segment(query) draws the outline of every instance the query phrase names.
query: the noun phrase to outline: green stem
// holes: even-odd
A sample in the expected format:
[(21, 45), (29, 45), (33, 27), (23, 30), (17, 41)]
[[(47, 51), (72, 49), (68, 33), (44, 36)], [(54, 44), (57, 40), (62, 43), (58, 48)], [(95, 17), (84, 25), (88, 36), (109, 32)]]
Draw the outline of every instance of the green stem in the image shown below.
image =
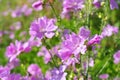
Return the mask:
[(52, 54), (49, 50), (48, 50), (49, 53), (53, 62), (56, 68), (57, 67), (58, 67), (57, 61), (56, 63), (53, 57)]
[[(91, 2), (93, 1), (89, 0), (87, 1), (86, 2), (86, 6), (87, 4), (86, 9), (86, 20), (87, 26), (91, 31), (90, 22), (90, 16), (92, 3)], [(85, 80), (88, 80), (89, 73), (88, 75), (89, 71), (89, 51), (86, 55), (87, 59), (87, 66), (86, 73)]]
[(108, 63), (111, 58), (110, 56), (103, 66), (96, 75), (97, 78), (98, 76), (104, 69)]
[(54, 14), (55, 14), (56, 19), (57, 17), (57, 23), (58, 21), (60, 26), (61, 24), (61, 19), (59, 15), (57, 15), (57, 14), (54, 7), (53, 6), (51, 2), (49, 2), (50, 5)]
[[(53, 57), (51, 52), (47, 49), (51, 57), (53, 63), (56, 68), (58, 66), (55, 61)], [(44, 37), (42, 41), (46, 44), (45, 38)], [(47, 47), (46, 46), (46, 48), (47, 48)]]
[(50, 6), (51, 6), (52, 10), (58, 20), (58, 16), (51, 2), (49, 2)]

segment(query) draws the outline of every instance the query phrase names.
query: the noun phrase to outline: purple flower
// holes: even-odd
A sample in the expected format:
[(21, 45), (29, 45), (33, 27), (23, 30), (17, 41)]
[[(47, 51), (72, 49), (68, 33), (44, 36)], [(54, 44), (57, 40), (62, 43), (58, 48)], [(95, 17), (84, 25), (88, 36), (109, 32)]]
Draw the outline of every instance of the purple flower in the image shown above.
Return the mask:
[(64, 72), (66, 68), (66, 67), (67, 66), (63, 65), (58, 68), (60, 69), (56, 68), (55, 68), (46, 73), (46, 79), (49, 80), (66, 80), (67, 73), (65, 72)]
[[(75, 64), (78, 63), (79, 65), (79, 60), (75, 57), (71, 58), (69, 58), (65, 61), (63, 61), (63, 65), (64, 63), (68, 68), (68, 66), (72, 66), (75, 70), (76, 67)], [(79, 57), (80, 57), (80, 56), (79, 55)]]
[(112, 10), (116, 8), (117, 9), (118, 9), (118, 5), (115, 0), (110, 0), (110, 7)]
[(6, 52), (6, 58), (7, 56), (10, 60), (10, 62), (16, 58), (23, 50), (23, 47), (21, 42), (16, 41), (15, 44), (15, 45), (12, 43), (7, 47)]
[(3, 31), (0, 31), (0, 37), (2, 37), (4, 33)]
[(69, 15), (70, 12), (74, 12), (80, 10), (84, 7), (84, 0), (64, 0), (63, 3), (63, 8), (62, 15), (60, 15), (64, 18), (65, 17), (69, 17), (67, 18), (71, 17)]
[(2, 78), (7, 77), (10, 73), (10, 69), (8, 67), (4, 67), (0, 66), (0, 78)]
[(83, 2), (84, 4), (84, 0), (64, 0), (63, 4), (63, 8), (69, 11), (79, 10), (83, 8), (84, 6)]
[(88, 41), (88, 45), (90, 45), (99, 44), (102, 38), (101, 37), (101, 36), (96, 34), (93, 38)]
[(21, 17), (22, 13), (20, 8), (18, 6), (16, 9), (12, 11), (11, 15), (13, 18), (20, 17)]
[(37, 64), (31, 64), (28, 68), (27, 70), (30, 74), (34, 76), (41, 75), (42, 74), (41, 70)]
[[(28, 77), (30, 78), (29, 80), (46, 80), (43, 78), (45, 77), (40, 75), (38, 76), (32, 76)], [(27, 80), (29, 79), (27, 77)]]
[(32, 12), (32, 8), (28, 8), (28, 6), (27, 5), (23, 5), (22, 9), (21, 7), (21, 11), (25, 16), (29, 16)]
[(93, 3), (93, 4), (96, 8), (100, 8), (101, 6), (101, 2), (98, 0), (94, 0)]
[(30, 29), (30, 35), (33, 36), (37, 37), (41, 39), (45, 36), (48, 38), (52, 38), (55, 34), (54, 32), (57, 28), (57, 26), (55, 26), (55, 21), (56, 23), (55, 19), (49, 19), (46, 17), (41, 17), (43, 18), (38, 18), (38, 20), (34, 20), (31, 24)]
[[(42, 47), (40, 52), (38, 52), (38, 56), (44, 56), (44, 62), (47, 64), (51, 59), (52, 54), (50, 53), (49, 52), (46, 48), (47, 47)], [(51, 55), (50, 56), (50, 54), (51, 54)]]
[(21, 80), (20, 77), (21, 79), (21, 75), (19, 74), (12, 74), (8, 75), (5, 79), (2, 80)]
[(32, 12), (32, 8), (28, 8), (28, 6), (27, 5), (23, 5), (23, 7), (18, 7), (14, 10), (11, 12), (11, 15), (13, 18), (20, 17), (22, 16), (23, 13), (25, 16), (29, 16)]
[(120, 62), (120, 50), (119, 50), (113, 55), (114, 61), (114, 63), (117, 64)]
[(44, 3), (40, 0), (37, 1), (32, 4), (32, 7), (37, 11), (39, 11), (43, 9), (42, 4)]
[(9, 33), (9, 38), (12, 39), (16, 38), (15, 37), (15, 34), (12, 32)]
[(94, 65), (94, 61), (91, 57), (89, 63), (90, 68), (91, 67), (95, 66)]
[(19, 35), (21, 37), (25, 36), (27, 33), (26, 31), (22, 31)]
[(28, 8), (24, 13), (25, 16), (29, 16), (32, 12), (32, 8)]
[(79, 36), (85, 39), (89, 38), (90, 36), (90, 30), (87, 29), (83, 27), (81, 27), (79, 31)]
[(69, 49), (63, 49), (65, 48), (61, 49), (58, 51), (58, 53), (59, 57), (63, 60), (67, 60), (69, 58), (71, 58), (69, 57), (73, 54), (72, 53)]
[(86, 45), (84, 45), (84, 40), (77, 35), (73, 33), (70, 35), (66, 36), (66, 38), (62, 43), (61, 48), (58, 52), (59, 57), (63, 60), (68, 60), (66, 59), (70, 58), (71, 54), (72, 55), (76, 56), (79, 55), (79, 53), (84, 54), (86, 50)]
[(111, 34), (115, 34), (118, 33), (118, 29), (119, 31), (118, 27), (115, 27), (108, 24), (103, 30), (101, 34), (102, 38), (106, 37), (107, 35), (109, 37), (113, 35)]
[(15, 58), (17, 59), (15, 59), (12, 61), (7, 63), (6, 67), (10, 68), (11, 69), (12, 69), (20, 65), (19, 63), (20, 63), (19, 59)]
[(41, 70), (37, 64), (32, 64), (28, 67), (27, 71), (32, 75), (28, 78), (30, 78), (30, 80), (44, 80), (44, 77)]
[(15, 22), (11, 27), (10, 26), (11, 30), (20, 30), (21, 26), (21, 22)]
[(38, 46), (39, 44), (39, 42), (37, 42), (34, 40), (30, 41), (28, 41), (24, 43), (20, 42), (21, 41), (16, 41), (15, 44), (12, 43), (7, 47), (6, 52), (6, 57), (10, 59), (9, 61), (11, 62), (13, 60), (22, 52), (28, 52), (32, 50), (30, 49), (34, 46)]
[(22, 76), (20, 80), (30, 80), (30, 77), (28, 76)]
[(106, 79), (110, 76), (107, 74), (102, 74), (98, 77), (101, 79)]

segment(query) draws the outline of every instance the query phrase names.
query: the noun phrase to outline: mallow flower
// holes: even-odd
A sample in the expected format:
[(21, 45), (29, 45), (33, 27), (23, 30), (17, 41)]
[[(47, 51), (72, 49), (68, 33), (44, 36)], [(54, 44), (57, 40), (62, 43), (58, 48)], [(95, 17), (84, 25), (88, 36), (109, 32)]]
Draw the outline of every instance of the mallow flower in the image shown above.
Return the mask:
[[(43, 56), (44, 57), (44, 61), (47, 64), (51, 60), (51, 56), (53, 55), (50, 53), (50, 51), (47, 50), (46, 47), (43, 47), (41, 48), (41, 51), (38, 52), (38, 56)], [(50, 54), (51, 54), (51, 55)]]
[(43, 75), (40, 67), (36, 64), (31, 64), (28, 68), (27, 70), (30, 75), (31, 73), (30, 80), (44, 80), (44, 76)]
[(90, 30), (86, 29), (85, 27), (81, 27), (79, 31), (79, 37), (81, 37), (85, 39), (88, 39), (90, 36)]
[(107, 74), (102, 74), (98, 77), (101, 79), (108, 79), (109, 75)]
[(102, 38), (107, 37), (109, 37), (113, 35), (113, 34), (117, 34), (119, 29), (117, 28), (119, 27), (112, 26), (109, 24), (104, 27), (102, 32), (101, 35)]
[(55, 24), (56, 20), (54, 19), (48, 19), (48, 18), (44, 16), (44, 17), (39, 18), (36, 20), (35, 20), (31, 23), (30, 30), (30, 35), (33, 36), (38, 37), (36, 38), (42, 39), (44, 36), (48, 38), (52, 38), (55, 34), (54, 31), (58, 28)]
[(101, 2), (98, 0), (94, 0), (93, 3), (93, 4), (96, 8), (100, 8), (101, 6)]
[(63, 11), (61, 16), (65, 17), (69, 15), (70, 12), (74, 12), (82, 9), (83, 7), (84, 9), (84, 0), (64, 0), (63, 3)]
[(1, 80), (21, 80), (21, 75), (19, 74), (10, 74), (5, 78)]
[(7, 47), (5, 55), (6, 55), (6, 57), (10, 59), (10, 62), (16, 58), (23, 50), (23, 47), (21, 42), (17, 41), (16, 40), (15, 45), (12, 43)]
[(0, 79), (7, 77), (10, 73), (10, 68), (6, 67), (0, 66)]
[(99, 44), (102, 38), (101, 37), (101, 36), (96, 34), (95, 36), (88, 41), (88, 45), (90, 45)]
[(114, 0), (110, 0), (110, 6), (111, 10), (116, 9), (114, 8), (118, 9), (119, 8), (117, 2)]
[(29, 40), (28, 41), (23, 43), (21, 41), (17, 41), (16, 39), (15, 44), (11, 43), (10, 44), (7, 48), (6, 51), (5, 56), (6, 54), (6, 56), (9, 60), (10, 62), (14, 60), (14, 58), (15, 60), (17, 56), (20, 55), (21, 52), (30, 52), (32, 47), (35, 46), (40, 46), (40, 41), (32, 40), (33, 41)]
[(41, 0), (39, 0), (37, 1), (32, 4), (32, 8), (33, 6), (34, 10), (39, 11), (43, 9), (43, 5), (42, 7), (43, 3), (43, 1)]
[(66, 60), (72, 56), (72, 55), (76, 56), (80, 54), (78, 53), (85, 54), (86, 49), (86, 45), (84, 45), (84, 40), (74, 33), (71, 34), (67, 35), (66, 36), (66, 37), (64, 41), (62, 42), (61, 49), (58, 50), (58, 54), (59, 56), (62, 60)]
[(117, 64), (120, 62), (120, 50), (119, 50), (113, 55), (114, 61), (114, 63)]
[(67, 73), (65, 72), (66, 68), (66, 66), (64, 65), (62, 65), (58, 68), (54, 68), (46, 73), (46, 77), (45, 75), (46, 80), (66, 80)]

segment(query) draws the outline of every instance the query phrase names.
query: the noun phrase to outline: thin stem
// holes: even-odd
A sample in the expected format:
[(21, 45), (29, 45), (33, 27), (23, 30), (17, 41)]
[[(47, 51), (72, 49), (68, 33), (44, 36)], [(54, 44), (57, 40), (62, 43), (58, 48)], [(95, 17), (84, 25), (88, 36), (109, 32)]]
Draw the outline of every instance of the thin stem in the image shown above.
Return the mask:
[[(89, 0), (87, 1), (86, 2), (86, 6), (87, 4), (86, 9), (86, 20), (87, 26), (90, 30), (91, 29), (90, 26), (90, 17), (91, 9), (91, 5), (92, 3), (91, 2), (93, 1)], [(87, 66), (85, 79), (88, 80), (89, 73), (88, 75), (89, 69), (89, 51), (86, 56), (87, 58)]]
[[(51, 57), (53, 63), (56, 68), (57, 66), (57, 64), (56, 64), (51, 52), (47, 49)], [(42, 41), (45, 43), (46, 43), (45, 39), (44, 37)]]
[(60, 18), (58, 14), (57, 16), (57, 14), (54, 7), (53, 6), (51, 2), (49, 2), (50, 6), (51, 6), (52, 10), (56, 17), (58, 22), (59, 22), (59, 25), (61, 25), (61, 18)]
[(108, 63), (111, 58), (110, 56), (103, 66), (96, 75), (96, 77), (102, 72)]
[(55, 61), (53, 57), (51, 52), (48, 50), (48, 51), (50, 54), (52, 60), (55, 66), (58, 67), (58, 66)]
[(56, 18), (58, 18), (58, 16), (51, 2), (49, 2), (50, 5), (54, 14), (55, 14)]

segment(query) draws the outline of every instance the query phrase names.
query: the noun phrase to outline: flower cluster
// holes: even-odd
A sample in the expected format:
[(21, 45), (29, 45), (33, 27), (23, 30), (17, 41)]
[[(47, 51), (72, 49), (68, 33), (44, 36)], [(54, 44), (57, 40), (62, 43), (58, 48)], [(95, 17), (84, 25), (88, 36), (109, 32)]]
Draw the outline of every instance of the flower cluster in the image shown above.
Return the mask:
[(30, 35), (41, 39), (45, 37), (44, 36), (48, 38), (52, 38), (54, 36), (54, 32), (57, 28), (57, 26), (55, 24), (56, 20), (54, 19), (49, 19), (46, 17), (41, 17), (43, 18), (38, 18), (38, 20), (34, 20), (31, 24), (30, 29)]
[[(39, 11), (44, 10), (44, 8), (49, 7), (50, 7), (57, 17), (55, 18), (48, 18), (48, 16), (43, 16), (39, 18), (36, 18), (30, 23), (29, 32), (30, 37), (26, 40), (16, 40), (15, 43), (10, 43), (6, 48), (5, 56), (8, 60), (7, 64), (3, 66), (0, 66), (0, 80), (68, 80), (77, 80), (81, 79), (86, 80), (92, 80), (92, 76), (95, 74), (91, 74), (89, 69), (94, 67), (95, 63), (96, 62), (100, 63), (99, 58), (100, 55), (96, 56), (98, 54), (96, 53), (101, 53), (103, 52), (101, 48), (101, 42), (107, 38), (107, 37), (116, 36), (119, 32), (119, 28), (110, 24), (106, 23), (103, 22), (105, 26), (99, 30), (102, 32), (98, 33), (97, 33), (91, 30), (94, 28), (91, 28), (92, 22), (93, 21), (89, 22), (89, 19), (91, 19), (91, 16), (94, 16), (94, 12), (92, 13), (84, 13), (86, 8), (86, 4), (90, 2), (90, 6), (94, 7), (95, 5), (96, 9), (98, 9), (103, 6), (100, 4), (104, 1), (100, 0), (93, 0), (93, 2), (88, 1), (84, 0), (59, 0), (63, 2), (63, 6), (61, 17), (55, 14), (57, 13), (52, 4), (54, 4), (53, 0), (46, 1), (48, 0), (39, 0), (30, 5), (34, 8), (33, 9), (28, 7), (28, 5), (24, 5), (20, 8), (16, 6), (16, 9), (11, 11), (12, 13), (12, 17), (15, 18), (22, 16), (24, 13), (24, 16), (29, 16), (32, 12), (34, 10), (38, 12)], [(12, 41), (13, 40), (15, 39), (15, 32), (19, 31), (22, 27), (22, 20), (21, 22), (17, 21), (19, 22), (14, 23), (10, 26), (9, 31), (4, 31), (0, 30), (0, 38), (2, 38), (5, 34), (9, 34)], [(72, 18), (71, 22), (68, 25), (67, 25), (67, 21), (70, 21), (62, 18), (64, 17), (65, 18), (69, 17), (71, 13), (77, 14), (75, 13), (77, 12), (81, 12), (85, 14), (81, 16), (83, 17), (83, 23), (78, 20), (81, 18), (76, 19)], [(34, 62), (32, 62), (32, 61), (25, 65), (22, 64), (21, 58), (23, 54), (28, 56), (29, 55), (33, 54), (32, 58), (35, 55), (35, 59), (33, 58)], [(107, 73), (101, 73), (101, 72), (105, 67), (107, 63), (105, 63), (105, 64), (100, 71), (96, 74), (97, 78), (104, 79), (109, 79), (110, 75)], [(22, 67), (20, 66), (23, 65), (26, 71), (25, 75), (23, 75), (19, 73), (14, 73), (14, 69), (19, 66)], [(113, 56), (114, 61), (112, 61), (116, 64), (120, 64), (120, 50), (118, 50)], [(109, 6), (111, 10), (119, 8), (117, 2), (114, 0), (110, 0), (110, 6)], [(36, 62), (41, 60), (38, 59), (42, 59), (43, 57), (43, 63), (40, 63), (48, 66), (47, 70), (42, 70), (43, 67)], [(22, 31), (19, 35), (20, 36), (25, 37), (26, 32)], [(72, 29), (64, 29), (64, 26), (68, 26), (70, 25)], [(75, 31), (71, 30), (74, 28), (79, 29)], [(113, 52), (112, 49), (107, 52)], [(27, 61), (32, 60), (31, 58)], [(64, 24), (65, 20), (66, 21), (65, 25)], [(51, 44), (54, 43), (57, 42), (56, 44)], [(72, 21), (74, 25), (72, 25)], [(37, 53), (37, 55), (35, 54), (33, 53)], [(29, 53), (27, 54), (24, 53)], [(95, 59), (98, 58), (97, 60)]]

